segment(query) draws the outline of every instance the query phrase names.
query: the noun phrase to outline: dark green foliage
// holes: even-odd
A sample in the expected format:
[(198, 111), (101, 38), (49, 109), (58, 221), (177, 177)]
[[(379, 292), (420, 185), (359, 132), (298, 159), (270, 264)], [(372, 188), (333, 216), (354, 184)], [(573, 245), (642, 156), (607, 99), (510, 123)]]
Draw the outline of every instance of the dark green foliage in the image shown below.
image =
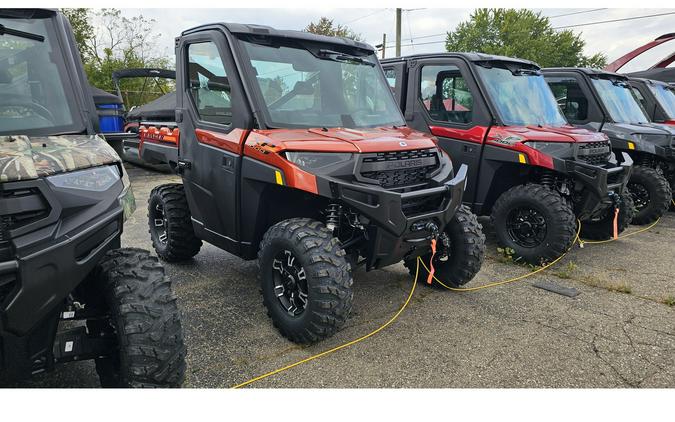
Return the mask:
[(580, 35), (570, 30), (555, 30), (551, 25), (549, 18), (527, 9), (483, 9), (475, 9), (468, 20), (459, 24), (454, 31), (448, 32), (446, 40), (446, 51), (466, 52), (473, 51), (532, 60), (543, 67), (572, 66), (580, 66), (598, 68), (604, 67), (606, 63), (606, 56), (600, 53), (590, 56), (584, 56), (583, 51), (585, 44)]

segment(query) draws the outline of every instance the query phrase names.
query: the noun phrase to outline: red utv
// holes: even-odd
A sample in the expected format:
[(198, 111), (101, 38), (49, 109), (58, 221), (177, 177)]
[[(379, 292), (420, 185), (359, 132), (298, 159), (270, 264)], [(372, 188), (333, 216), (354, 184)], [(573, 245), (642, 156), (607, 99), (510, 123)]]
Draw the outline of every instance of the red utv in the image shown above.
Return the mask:
[[(264, 304), (276, 328), (294, 342), (311, 343), (332, 335), (345, 321), (352, 307), (352, 274), (359, 265), (370, 271), (403, 261), (412, 265), (420, 255), (428, 262), (433, 258), (438, 277), (457, 287), (474, 277), (483, 260), (484, 237), (475, 216), (461, 204), (467, 166), (459, 166), (456, 175), (448, 155), (439, 149), (433, 137), (408, 128), (392, 97), (372, 46), (363, 43), (293, 31), (282, 31), (263, 26), (219, 23), (186, 30), (177, 40), (177, 93), (175, 114), (178, 130), (152, 128), (140, 146), (141, 157), (170, 163), (182, 177), (184, 183), (158, 186), (149, 198), (149, 229), (157, 255), (170, 262), (191, 259), (206, 241), (244, 259), (257, 259)], [(166, 138), (181, 136), (177, 144)]]
[(533, 62), (511, 58), (474, 53), (441, 53), (383, 60), (385, 73), (410, 127), (430, 132), (438, 137), (441, 148), (451, 156), (455, 165), (468, 164), (469, 170), (464, 202), (478, 215), (491, 215), (499, 244), (512, 250), (517, 258), (535, 264), (555, 259), (573, 243), (577, 218), (582, 221), (582, 235), (587, 238), (606, 239), (625, 229), (633, 216), (633, 204), (625, 189), (633, 161), (625, 154), (620, 164), (612, 152), (608, 138), (603, 134), (570, 126), (561, 112), (537, 65)]

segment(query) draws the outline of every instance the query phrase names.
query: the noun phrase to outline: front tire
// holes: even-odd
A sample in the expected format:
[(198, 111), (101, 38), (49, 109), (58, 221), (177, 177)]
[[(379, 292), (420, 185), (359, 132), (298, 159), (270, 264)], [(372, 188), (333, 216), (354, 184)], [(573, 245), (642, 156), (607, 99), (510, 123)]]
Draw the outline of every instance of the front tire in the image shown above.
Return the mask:
[(90, 334), (104, 336), (115, 336), (119, 348), (111, 356), (95, 359), (96, 369), (103, 388), (155, 387), (159, 388), (180, 387), (184, 380), (186, 348), (184, 344), (180, 316), (170, 282), (165, 276), (163, 266), (145, 250), (126, 248), (108, 252), (93, 274), (93, 300), (100, 299), (108, 315), (102, 319), (87, 320), (87, 326)]
[[(435, 276), (450, 287), (457, 288), (462, 286), (471, 281), (481, 268), (484, 259), (485, 247), (485, 236), (482, 231), (482, 227), (477, 218), (466, 206), (462, 205), (457, 211), (453, 218), (447, 225), (444, 231), (450, 242), (450, 249), (446, 260), (442, 260), (437, 254), (434, 259)], [(417, 268), (417, 259), (405, 260), (404, 264), (414, 278)], [(428, 276), (428, 271), (420, 265), (418, 277), (418, 282), (425, 282)], [(431, 257), (431, 252), (420, 257), (428, 267)], [(438, 282), (432, 282), (432, 287), (442, 287)]]
[[(613, 237), (613, 232), (614, 208), (610, 207), (604, 211), (602, 217), (596, 220), (589, 220), (582, 222), (581, 227), (580, 235), (582, 239), (591, 240), (607, 240)], [(621, 195), (621, 202), (617, 224), (618, 233), (622, 233), (630, 224), (635, 214), (635, 208), (631, 194), (628, 189), (624, 189)]]
[(265, 234), (261, 242), (258, 256), (259, 278), (264, 305), (274, 325), (283, 336), (296, 343), (305, 344), (315, 343), (332, 335), (344, 324), (351, 310), (353, 297), (351, 268), (346, 259), (346, 254), (337, 238), (320, 222), (305, 218), (293, 218), (275, 224)]
[(525, 185), (518, 185), (504, 192), (497, 200), (493, 207), (491, 218), (500, 246), (514, 250), (514, 259), (524, 261), (533, 265), (537, 265), (554, 260), (567, 251), (573, 242), (576, 230), (576, 219), (572, 208), (564, 198), (557, 192), (543, 185), (529, 183)]
[(669, 207), (672, 196), (671, 188), (666, 178), (654, 168), (641, 166), (635, 166), (632, 171), (628, 186), (633, 198), (637, 212), (631, 223), (639, 226), (649, 224), (655, 221), (665, 214)]
[(155, 187), (151, 192), (148, 201), (148, 222), (153, 248), (161, 259), (168, 262), (177, 262), (189, 260), (198, 253), (202, 245), (202, 241), (196, 237), (192, 224), (190, 212), (183, 184), (165, 184)]

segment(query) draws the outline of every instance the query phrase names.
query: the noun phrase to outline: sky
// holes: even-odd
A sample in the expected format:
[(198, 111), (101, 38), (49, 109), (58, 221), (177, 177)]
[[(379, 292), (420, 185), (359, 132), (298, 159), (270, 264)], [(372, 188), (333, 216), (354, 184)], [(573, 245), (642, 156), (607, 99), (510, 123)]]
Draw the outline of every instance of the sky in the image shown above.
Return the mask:
[[(174, 39), (181, 31), (202, 24), (221, 21), (226, 22), (253, 23), (272, 26), (279, 29), (302, 29), (308, 24), (324, 16), (334, 19), (334, 23), (347, 25), (372, 45), (381, 44), (383, 32), (387, 34), (388, 48), (386, 52), (388, 57), (394, 56), (395, 24), (395, 10), (378, 8), (365, 9), (314, 8), (262, 9), (122, 9), (123, 14), (130, 16), (141, 14), (156, 21), (154, 28), (160, 35), (157, 47), (165, 56), (172, 56)], [(675, 14), (670, 15), (576, 27), (571, 29), (580, 33), (586, 42), (585, 54), (590, 55), (600, 52), (605, 53), (610, 62), (637, 47), (663, 34), (675, 31)], [(436, 52), (444, 50), (444, 33), (455, 28), (458, 23), (468, 19), (472, 9), (417, 8), (413, 9), (404, 9), (402, 21), (402, 54)], [(555, 27), (673, 12), (675, 9), (534, 9), (551, 18), (551, 23)], [(622, 71), (628, 72), (645, 69), (675, 50), (675, 41), (657, 47), (625, 66)]]

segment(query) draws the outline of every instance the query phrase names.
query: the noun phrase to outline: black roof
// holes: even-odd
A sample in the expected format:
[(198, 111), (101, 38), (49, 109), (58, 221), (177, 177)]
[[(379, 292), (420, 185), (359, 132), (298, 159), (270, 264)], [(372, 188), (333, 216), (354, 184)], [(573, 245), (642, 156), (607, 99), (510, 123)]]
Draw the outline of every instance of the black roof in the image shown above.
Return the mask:
[(155, 119), (164, 120), (175, 120), (176, 96), (175, 91), (166, 94), (150, 102), (139, 107), (137, 107), (127, 113), (127, 120), (151, 120)]
[(615, 77), (621, 79), (627, 79), (626, 75), (606, 71), (599, 69), (579, 67), (552, 67), (550, 68), (543, 68), (542, 71), (545, 72), (557, 72), (572, 71), (582, 73), (591, 76), (595, 75), (600, 76), (600, 75), (609, 76)]
[(539, 67), (537, 63), (527, 60), (518, 58), (494, 55), (476, 52), (446, 52), (442, 53), (438, 53), (416, 54), (380, 60), (383, 63), (399, 62), (401, 61), (417, 59), (440, 58), (461, 57), (471, 62), (488, 61), (502, 61), (519, 63), (537, 67)]
[(244, 34), (268, 36), (279, 38), (294, 39), (322, 43), (328, 43), (358, 48), (370, 51), (375, 51), (374, 47), (366, 43), (342, 37), (331, 37), (302, 31), (288, 30), (279, 30), (268, 26), (252, 24), (226, 23), (214, 23), (210, 24), (202, 25), (183, 31), (181, 35), (185, 35), (216, 27), (224, 28), (231, 33), (236, 34)]
[(121, 104), (123, 103), (122, 99), (118, 96), (93, 86), (90, 86), (90, 91), (94, 99), (94, 103), (97, 105), (106, 104)]
[(637, 77), (665, 82), (671, 84), (675, 84), (675, 68), (670, 67), (668, 68), (655, 68), (637, 72), (628, 73), (627, 76), (633, 77)]
[(175, 70), (164, 69), (158, 68), (132, 68), (128, 69), (123, 69), (112, 72), (112, 78), (114, 83), (117, 84), (119, 81), (119, 79), (127, 78), (144, 77), (156, 77), (170, 79), (176, 79), (176, 74)]

